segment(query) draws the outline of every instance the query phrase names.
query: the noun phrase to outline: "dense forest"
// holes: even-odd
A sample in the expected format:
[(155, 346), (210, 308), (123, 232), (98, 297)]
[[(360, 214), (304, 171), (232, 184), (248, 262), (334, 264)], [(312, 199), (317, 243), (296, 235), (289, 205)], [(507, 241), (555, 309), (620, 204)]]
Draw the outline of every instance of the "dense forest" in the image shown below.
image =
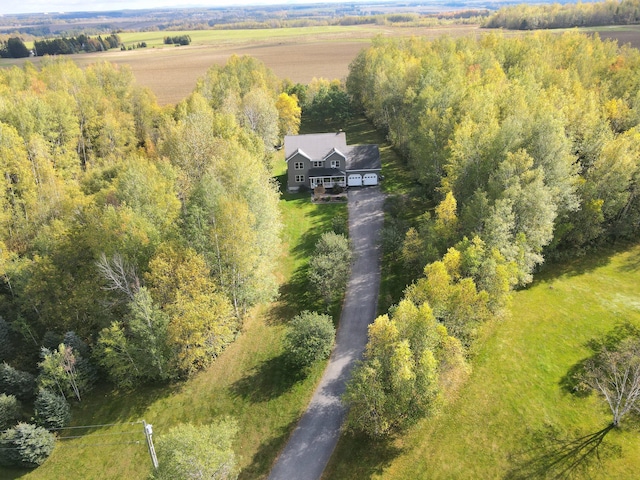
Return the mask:
[[(193, 94), (176, 106), (160, 109), (150, 91), (135, 87), (130, 69), (99, 62), (82, 70), (70, 61), (46, 59), (39, 70), (30, 65), (0, 70), (0, 168), (2, 183), (0, 218), (0, 363), (0, 390), (3, 400), (33, 405), (34, 396), (51, 395), (79, 401), (98, 379), (107, 379), (120, 387), (185, 378), (209, 364), (236, 337), (247, 309), (276, 295), (274, 263), (279, 253), (280, 218), (277, 203), (279, 194), (271, 177), (270, 162), (281, 131), (296, 132), (301, 117), (296, 99), (282, 92), (281, 83), (265, 66), (252, 59), (232, 57), (225, 67), (211, 67)], [(46, 414), (41, 426), (51, 424)]]
[(463, 379), (467, 370), (464, 359), (483, 322), (506, 315), (511, 290), (527, 285), (545, 258), (588, 253), (591, 247), (624, 239), (636, 239), (640, 226), (640, 51), (576, 33), (559, 36), (546, 33), (513, 38), (489, 35), (476, 39), (378, 39), (352, 62), (347, 83), (348, 91), (370, 119), (383, 130), (408, 161), (420, 195), (434, 206), (408, 223), (403, 218), (403, 198), (392, 201), (383, 237), (390, 261), (403, 262), (409, 286), (401, 303), (371, 325), (364, 362), (357, 368), (348, 390), (351, 427), (376, 436), (390, 433), (436, 408), (440, 393)]
[(525, 30), (617, 25), (628, 25), (640, 23), (640, 0), (607, 0), (603, 2), (576, 3), (537, 5), (522, 4), (513, 6), (504, 7), (493, 14), (483, 23), (486, 28), (503, 28)]

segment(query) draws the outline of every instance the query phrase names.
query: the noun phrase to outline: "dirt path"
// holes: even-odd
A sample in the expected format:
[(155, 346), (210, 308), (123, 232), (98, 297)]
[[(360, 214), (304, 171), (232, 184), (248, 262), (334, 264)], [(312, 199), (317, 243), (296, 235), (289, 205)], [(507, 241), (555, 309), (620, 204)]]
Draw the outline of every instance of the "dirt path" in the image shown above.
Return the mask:
[(380, 265), (379, 236), (383, 221), (383, 195), (377, 187), (349, 190), (349, 230), (355, 256), (336, 339), (336, 344), (328, 365), (307, 409), (275, 464), (269, 476), (269, 480), (315, 480), (319, 479), (337, 443), (346, 411), (340, 400), (355, 361), (360, 358), (366, 344), (368, 325), (375, 319), (380, 279)]

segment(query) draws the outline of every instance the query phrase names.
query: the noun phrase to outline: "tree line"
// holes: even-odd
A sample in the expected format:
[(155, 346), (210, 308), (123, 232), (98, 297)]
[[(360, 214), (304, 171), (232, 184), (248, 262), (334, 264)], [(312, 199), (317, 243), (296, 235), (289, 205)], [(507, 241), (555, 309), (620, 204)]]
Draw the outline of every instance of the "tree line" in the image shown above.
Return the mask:
[(46, 58), (39, 69), (29, 64), (0, 71), (0, 180), (3, 185), (0, 198), (0, 362), (4, 362), (0, 391), (31, 406), (40, 389), (79, 402), (97, 379), (104, 378), (125, 389), (146, 382), (164, 382), (185, 378), (211, 363), (237, 335), (247, 309), (276, 295), (275, 262), (279, 252), (280, 217), (277, 205), (279, 194), (270, 171), (271, 159), (281, 131), (297, 132), (301, 114), (295, 98), (286, 94), (280, 81), (262, 64), (250, 58), (232, 57), (226, 65), (212, 67), (189, 97), (177, 105), (161, 108), (149, 90), (135, 87), (130, 69), (100, 62), (81, 70), (70, 61)]
[(86, 35), (82, 34), (75, 37), (64, 37), (34, 41), (34, 52), (36, 56), (73, 54), (83, 52), (90, 53), (109, 50), (109, 49), (119, 47), (121, 43), (120, 37), (116, 34), (112, 34), (104, 37), (100, 36), (93, 38)]
[(532, 5), (525, 4), (503, 7), (486, 19), (483, 26), (487, 28), (504, 28), (518, 30), (551, 29), (613, 25), (631, 25), (640, 23), (640, 0), (607, 0), (602, 2)]
[[(405, 157), (417, 183), (416, 190), (433, 206), (404, 224), (394, 212), (383, 233), (386, 250), (404, 265), (408, 286), (401, 303), (369, 328), (369, 344), (347, 393), (351, 427), (376, 435), (390, 433), (437, 408), (440, 393), (463, 379), (467, 371), (465, 356), (483, 322), (506, 314), (512, 289), (531, 283), (534, 273), (546, 258), (585, 253), (598, 244), (636, 238), (640, 227), (640, 134), (637, 127), (640, 122), (640, 51), (576, 33), (560, 35), (538, 34), (513, 39), (489, 34), (477, 39), (377, 39), (353, 61), (346, 85), (351, 96)], [(418, 327), (429, 334), (415, 337)], [(390, 206), (395, 212), (403, 205)]]

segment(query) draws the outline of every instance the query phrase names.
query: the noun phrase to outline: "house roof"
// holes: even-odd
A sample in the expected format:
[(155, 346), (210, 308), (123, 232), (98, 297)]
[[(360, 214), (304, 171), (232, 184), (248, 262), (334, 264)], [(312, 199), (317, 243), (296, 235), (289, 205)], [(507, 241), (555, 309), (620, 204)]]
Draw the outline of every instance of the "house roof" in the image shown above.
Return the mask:
[(305, 155), (313, 160), (323, 160), (334, 148), (344, 153), (347, 149), (346, 138), (345, 132), (338, 132), (334, 133), (309, 134), (305, 135), (287, 135), (284, 140), (285, 146), (285, 158), (288, 159), (298, 150), (304, 151)]
[(298, 135), (291, 135), (285, 136), (284, 142), (285, 148), (285, 157), (288, 161), (294, 154), (299, 153), (311, 160), (323, 160), (333, 153), (334, 151), (346, 158), (346, 170), (381, 170), (381, 163), (378, 145), (359, 145), (347, 146), (346, 139), (346, 134), (343, 132), (329, 133)]
[(377, 170), (381, 169), (381, 161), (378, 146), (376, 145), (355, 145), (350, 147), (346, 156), (347, 160), (346, 170)]
[(309, 177), (321, 177), (340, 176), (344, 176), (345, 172), (339, 169), (335, 168), (311, 168), (308, 172)]

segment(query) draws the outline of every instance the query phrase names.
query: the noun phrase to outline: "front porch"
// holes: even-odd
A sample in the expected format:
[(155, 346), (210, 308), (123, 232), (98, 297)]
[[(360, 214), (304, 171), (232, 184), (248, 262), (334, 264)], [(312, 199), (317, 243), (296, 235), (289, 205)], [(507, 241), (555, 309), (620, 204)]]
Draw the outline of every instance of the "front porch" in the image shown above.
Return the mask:
[(312, 189), (314, 189), (319, 186), (323, 186), (328, 189), (337, 186), (344, 188), (346, 185), (345, 176), (339, 177), (310, 177), (310, 185)]
[(313, 168), (309, 170), (310, 189), (314, 189), (319, 186), (323, 186), (328, 189), (338, 186), (343, 188), (346, 187), (346, 173), (336, 168)]

